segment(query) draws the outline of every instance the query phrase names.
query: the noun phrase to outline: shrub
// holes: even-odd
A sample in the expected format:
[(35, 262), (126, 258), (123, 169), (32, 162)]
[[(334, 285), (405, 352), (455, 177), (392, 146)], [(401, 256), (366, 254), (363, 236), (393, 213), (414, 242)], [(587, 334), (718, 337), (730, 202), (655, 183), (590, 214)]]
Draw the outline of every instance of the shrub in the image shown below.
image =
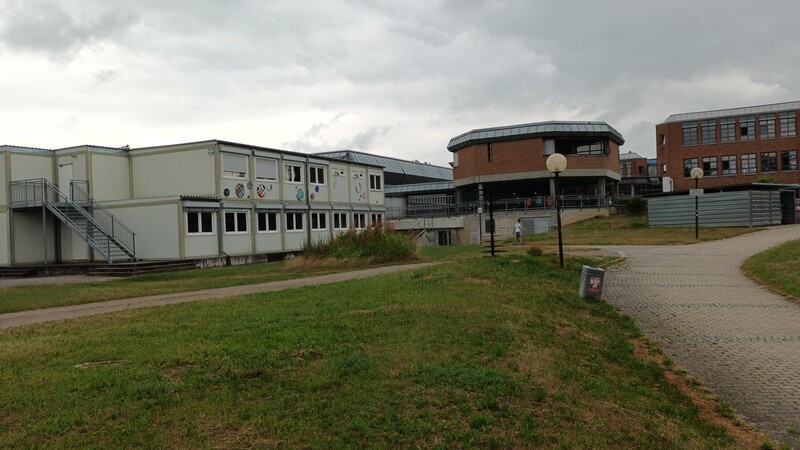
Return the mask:
[(540, 246), (533, 246), (529, 248), (528, 248), (526, 252), (528, 255), (533, 257), (537, 256), (541, 256), (545, 253), (544, 252), (543, 248)]
[(647, 200), (639, 196), (634, 196), (629, 199), (625, 202), (626, 206), (626, 210), (627, 214), (634, 215), (639, 215), (647, 213)]
[(303, 249), (305, 255), (312, 257), (325, 258), (331, 257), (339, 259), (362, 258), (378, 263), (408, 261), (417, 258), (417, 248), (409, 236), (395, 232), (391, 227), (380, 223), (376, 223), (363, 230), (358, 231), (351, 229), (344, 233), (337, 235), (333, 239), (313, 242), (306, 242)]

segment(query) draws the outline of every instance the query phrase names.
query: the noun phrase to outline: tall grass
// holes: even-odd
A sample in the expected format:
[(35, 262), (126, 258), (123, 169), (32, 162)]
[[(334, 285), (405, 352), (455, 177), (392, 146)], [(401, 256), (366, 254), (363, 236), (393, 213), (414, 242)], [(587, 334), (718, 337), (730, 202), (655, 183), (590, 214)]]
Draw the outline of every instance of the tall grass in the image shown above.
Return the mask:
[(329, 240), (307, 241), (303, 249), (305, 256), (319, 258), (351, 259), (355, 258), (364, 259), (377, 263), (410, 261), (419, 258), (416, 246), (408, 235), (397, 233), (391, 226), (381, 223), (376, 223), (363, 230), (352, 229)]

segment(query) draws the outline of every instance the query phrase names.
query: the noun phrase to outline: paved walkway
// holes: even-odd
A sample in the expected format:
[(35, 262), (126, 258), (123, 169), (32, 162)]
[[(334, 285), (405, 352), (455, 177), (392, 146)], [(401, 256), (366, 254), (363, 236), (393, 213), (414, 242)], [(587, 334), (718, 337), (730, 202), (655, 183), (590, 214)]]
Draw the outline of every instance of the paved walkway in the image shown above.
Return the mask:
[(0, 288), (20, 286), (40, 285), (61, 284), (72, 284), (91, 283), (118, 280), (118, 277), (108, 277), (79, 275), (65, 275), (61, 276), (36, 277), (14, 278), (0, 278)]
[(407, 265), (391, 266), (312, 277), (257, 284), (237, 286), (197, 291), (116, 300), (78, 305), (0, 314), (0, 329), (12, 328), (27, 325), (94, 315), (132, 309), (207, 299), (227, 297), (282, 290), (312, 285), (332, 283), (418, 269), (439, 263), (420, 263)]
[(633, 318), (642, 331), (655, 341), (679, 363), (730, 404), (749, 421), (767, 431), (775, 440), (782, 440), (800, 450), (800, 306), (761, 288), (743, 275), (739, 268), (748, 257), (785, 241), (800, 238), (800, 225), (778, 227), (730, 239), (686, 246), (624, 246), (604, 247), (621, 253), (628, 258), (621, 266), (611, 268), (607, 274), (604, 289), (605, 300)]

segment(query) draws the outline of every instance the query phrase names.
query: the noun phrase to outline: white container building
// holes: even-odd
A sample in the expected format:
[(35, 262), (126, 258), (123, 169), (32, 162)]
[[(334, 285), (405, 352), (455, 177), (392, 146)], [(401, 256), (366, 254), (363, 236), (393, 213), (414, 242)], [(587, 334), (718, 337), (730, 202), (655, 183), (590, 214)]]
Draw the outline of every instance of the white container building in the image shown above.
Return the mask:
[(0, 145), (0, 266), (98, 261), (153, 260), (199, 260), (201, 265), (268, 260), (301, 250), (305, 242), (328, 239), (351, 228), (362, 228), (384, 218), (383, 167), (373, 165), (225, 141), (213, 140), (135, 149), (82, 146), (52, 150)]

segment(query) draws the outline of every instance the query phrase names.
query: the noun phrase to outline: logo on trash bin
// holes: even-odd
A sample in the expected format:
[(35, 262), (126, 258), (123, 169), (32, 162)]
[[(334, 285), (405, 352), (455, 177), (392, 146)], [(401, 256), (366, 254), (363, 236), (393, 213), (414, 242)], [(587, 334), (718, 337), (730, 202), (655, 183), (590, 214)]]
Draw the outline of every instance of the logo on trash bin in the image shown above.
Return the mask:
[(592, 291), (599, 291), (601, 283), (601, 278), (599, 277), (590, 277), (589, 280), (589, 289)]

